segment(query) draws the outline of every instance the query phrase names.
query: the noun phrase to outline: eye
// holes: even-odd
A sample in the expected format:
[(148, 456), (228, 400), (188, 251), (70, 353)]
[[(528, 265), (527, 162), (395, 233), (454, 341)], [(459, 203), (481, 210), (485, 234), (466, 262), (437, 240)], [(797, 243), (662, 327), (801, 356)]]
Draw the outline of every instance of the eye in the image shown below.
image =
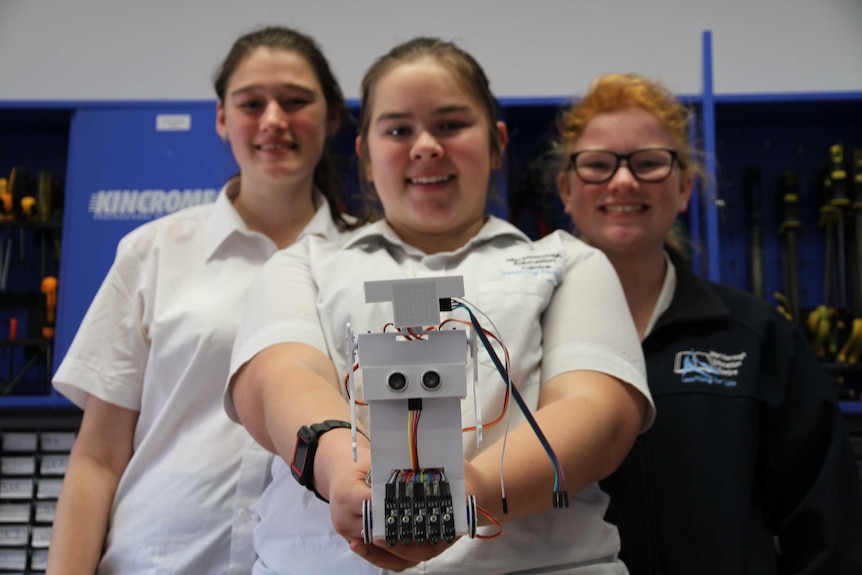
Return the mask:
[(442, 132), (450, 132), (457, 131), (464, 128), (468, 125), (466, 122), (458, 120), (448, 120), (442, 123), (437, 127)]
[(634, 157), (633, 161), (635, 169), (644, 171), (657, 169), (667, 167), (670, 161), (669, 157), (664, 154), (658, 153), (646, 153)]
[(396, 125), (387, 127), (384, 131), (385, 135), (396, 137), (404, 137), (409, 135), (413, 132), (410, 127), (405, 125)]
[(598, 157), (584, 157), (580, 158), (579, 165), (580, 167), (598, 170), (608, 170), (612, 169), (613, 162), (609, 159)]
[(245, 100), (237, 103), (237, 106), (239, 109), (251, 112), (256, 112), (262, 110), (264, 107), (264, 103), (259, 100)]
[(300, 109), (310, 104), (311, 100), (307, 98), (297, 97), (293, 97), (289, 98), (284, 98), (278, 101), (281, 108), (285, 111), (292, 111)]

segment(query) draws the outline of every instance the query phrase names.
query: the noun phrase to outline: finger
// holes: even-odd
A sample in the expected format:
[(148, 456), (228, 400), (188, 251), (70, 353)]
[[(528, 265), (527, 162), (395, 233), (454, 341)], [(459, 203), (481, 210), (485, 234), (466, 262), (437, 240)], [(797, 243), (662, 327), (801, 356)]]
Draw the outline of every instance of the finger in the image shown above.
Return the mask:
[(373, 542), (376, 547), (402, 559), (406, 561), (420, 562), (428, 560), (437, 556), (450, 547), (449, 543), (442, 542), (435, 544), (424, 544), (420, 545), (414, 544), (407, 545), (401, 544), (390, 546), (382, 540), (378, 540)]
[(385, 549), (376, 546), (372, 544), (366, 544), (360, 540), (355, 539), (350, 542), (350, 549), (355, 553), (367, 561), (379, 567), (398, 572), (417, 565), (420, 561), (405, 559), (394, 555)]

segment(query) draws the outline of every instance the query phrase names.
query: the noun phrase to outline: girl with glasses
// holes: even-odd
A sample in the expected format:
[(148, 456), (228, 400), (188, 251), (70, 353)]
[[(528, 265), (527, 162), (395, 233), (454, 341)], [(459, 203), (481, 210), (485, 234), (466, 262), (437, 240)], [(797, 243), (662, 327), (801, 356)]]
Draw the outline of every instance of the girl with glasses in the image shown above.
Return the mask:
[(614, 74), (596, 78), (585, 96), (560, 117), (559, 147), (562, 157), (557, 179), (561, 199), (581, 238), (606, 253), (621, 280), (647, 359), (648, 381), (659, 413), (652, 429), (638, 439), (622, 466), (600, 484), (612, 496), (607, 518), (620, 528), (623, 558), (633, 575), (766, 575), (783, 573), (862, 574), (862, 498), (856, 466), (832, 384), (802, 333), (767, 303), (741, 291), (703, 281), (690, 271), (672, 226), (689, 204), (694, 180), (703, 174), (688, 140), (689, 113), (662, 84), (632, 74)]

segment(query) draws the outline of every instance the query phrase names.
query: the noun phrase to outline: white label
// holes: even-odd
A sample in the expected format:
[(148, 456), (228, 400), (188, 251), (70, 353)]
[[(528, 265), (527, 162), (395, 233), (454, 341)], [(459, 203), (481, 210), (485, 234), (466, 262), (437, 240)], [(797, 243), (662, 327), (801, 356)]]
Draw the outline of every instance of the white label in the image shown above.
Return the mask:
[(33, 492), (33, 479), (5, 479), (0, 482), (0, 499), (31, 499)]
[(34, 548), (49, 548), (50, 543), (52, 528), (50, 527), (33, 527), (31, 541), (31, 546)]
[(64, 475), (68, 467), (69, 457), (68, 455), (45, 455), (41, 457), (40, 470), (40, 475), (59, 476)]
[(27, 503), (23, 504), (0, 504), (0, 523), (25, 523), (29, 521), (30, 504)]
[(27, 545), (28, 529), (29, 529), (27, 525), (22, 525), (20, 526), (0, 526), (0, 545), (5, 547)]
[(34, 571), (46, 571), (47, 565), (48, 549), (41, 549), (32, 551), (30, 562), (30, 569)]
[(9, 452), (17, 452), (36, 451), (37, 434), (34, 431), (33, 433), (5, 433), (3, 436), (3, 450)]
[(188, 114), (157, 114), (156, 129), (158, 131), (189, 131), (191, 128), (191, 116)]
[(24, 569), (26, 566), (26, 549), (0, 549), (0, 569)]
[(43, 523), (53, 523), (56, 510), (56, 501), (40, 501), (35, 504), (35, 521)]
[(9, 475), (33, 475), (35, 472), (35, 462), (34, 457), (2, 457), (0, 460), (0, 474), (8, 476)]
[(43, 451), (58, 452), (67, 452), (71, 451), (76, 435), (74, 432), (43, 432), (41, 436), (41, 447)]
[(62, 479), (39, 479), (37, 489), (37, 498), (42, 499), (55, 499), (59, 497), (62, 484)]

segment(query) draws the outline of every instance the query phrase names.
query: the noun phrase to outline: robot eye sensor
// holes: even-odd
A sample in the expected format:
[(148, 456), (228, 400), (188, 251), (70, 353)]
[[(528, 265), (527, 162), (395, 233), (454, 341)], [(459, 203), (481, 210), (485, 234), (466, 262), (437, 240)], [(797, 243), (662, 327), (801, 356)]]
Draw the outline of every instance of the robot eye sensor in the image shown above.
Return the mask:
[[(404, 373), (397, 371), (393, 371), (387, 378), (387, 386), (393, 391), (398, 392), (402, 392), (408, 387), (408, 378)], [(424, 383), (424, 376), (423, 381)]]
[(424, 372), (421, 379), (421, 385), (425, 390), (430, 391), (435, 391), (440, 388), (442, 382), (440, 374), (434, 370), (429, 370)]

